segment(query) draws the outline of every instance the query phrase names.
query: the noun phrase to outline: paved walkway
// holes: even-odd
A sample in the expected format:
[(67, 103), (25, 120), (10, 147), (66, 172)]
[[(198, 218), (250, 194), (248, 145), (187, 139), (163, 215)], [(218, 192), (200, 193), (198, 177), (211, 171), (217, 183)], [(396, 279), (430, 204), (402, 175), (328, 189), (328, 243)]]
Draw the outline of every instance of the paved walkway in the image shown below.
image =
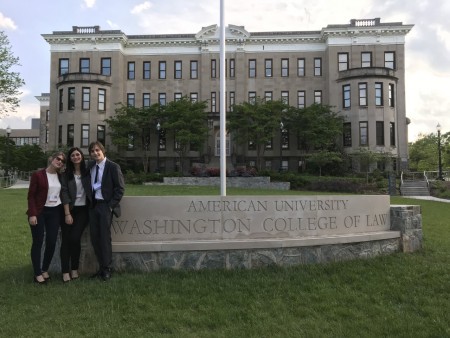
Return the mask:
[(17, 180), (15, 184), (8, 188), (6, 189), (20, 189), (24, 188), (28, 189), (29, 187), (29, 181)]

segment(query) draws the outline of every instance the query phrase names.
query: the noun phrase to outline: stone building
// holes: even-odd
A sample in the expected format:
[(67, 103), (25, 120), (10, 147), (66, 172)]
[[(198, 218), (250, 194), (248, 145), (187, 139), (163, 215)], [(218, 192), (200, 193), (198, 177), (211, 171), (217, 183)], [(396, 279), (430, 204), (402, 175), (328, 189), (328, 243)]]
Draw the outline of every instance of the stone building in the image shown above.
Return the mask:
[[(329, 105), (345, 117), (342, 145), (347, 152), (352, 153), (363, 149), (386, 154), (393, 159), (394, 169), (400, 170), (408, 166), (408, 124), (405, 101), (405, 35), (414, 27), (400, 22), (384, 23), (377, 19), (351, 20), (349, 24), (330, 25), (317, 31), (291, 31), (249, 32), (242, 26), (228, 25), (226, 31), (226, 110), (233, 104), (251, 100), (255, 96), (270, 99), (281, 99), (296, 107), (308, 106), (315, 102)], [(108, 134), (108, 126), (103, 120), (113, 115), (118, 102), (139, 107), (159, 102), (163, 104), (186, 95), (193, 100), (207, 100), (209, 104), (208, 115), (209, 137), (204, 152), (190, 151), (188, 155), (190, 163), (201, 162), (211, 166), (219, 164), (219, 61), (220, 42), (218, 25), (211, 25), (193, 34), (128, 35), (119, 30), (101, 30), (100, 26), (86, 27), (73, 26), (71, 31), (59, 31), (42, 35), (50, 46), (51, 58), (49, 114), (45, 115), (45, 121), (43, 130), (46, 147), (51, 150), (61, 145), (87, 147), (92, 140), (101, 140), (110, 149), (114, 149)], [(273, 138), (273, 146), (264, 153), (265, 166), (269, 169), (282, 168), (297, 172), (303, 160), (304, 153), (293, 134), (283, 138), (280, 133)], [(157, 159), (162, 170), (173, 171), (179, 166), (174, 140), (168, 137), (157, 145), (156, 124), (150, 140), (151, 163), (150, 170), (155, 168)], [(236, 145), (227, 139), (228, 163), (236, 164)], [(246, 165), (254, 165), (254, 154), (247, 149)], [(131, 150), (125, 154), (130, 159), (136, 156)], [(357, 163), (355, 170), (361, 169)]]

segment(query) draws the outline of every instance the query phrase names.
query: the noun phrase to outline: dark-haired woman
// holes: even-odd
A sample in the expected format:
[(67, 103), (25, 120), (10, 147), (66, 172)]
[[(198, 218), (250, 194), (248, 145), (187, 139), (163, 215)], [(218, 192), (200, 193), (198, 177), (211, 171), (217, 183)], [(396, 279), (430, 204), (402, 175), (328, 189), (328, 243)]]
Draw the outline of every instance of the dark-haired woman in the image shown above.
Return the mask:
[[(65, 158), (65, 154), (61, 152), (57, 152), (50, 157), (47, 168), (34, 172), (31, 177), (28, 194), (28, 207), (27, 214), (32, 236), (31, 258), (34, 272), (34, 282), (40, 284), (45, 284), (50, 278), (48, 271), (55, 250), (59, 229), (61, 225), (62, 215), (62, 204), (64, 200), (61, 193), (62, 188), (60, 171), (64, 168)], [(45, 246), (44, 255), (41, 266), (41, 252), (44, 241), (45, 236)]]
[(61, 251), (60, 249), (62, 274), (63, 282), (68, 282), (79, 277), (78, 271), (81, 251), (81, 236), (88, 223), (88, 208), (86, 196), (86, 192), (90, 189), (90, 176), (87, 170), (84, 155), (81, 149), (77, 147), (73, 147), (69, 151), (67, 155), (68, 160), (64, 177), (63, 182), (65, 189), (63, 189), (63, 194), (67, 194), (67, 203), (64, 204), (64, 216), (65, 220), (61, 229)]

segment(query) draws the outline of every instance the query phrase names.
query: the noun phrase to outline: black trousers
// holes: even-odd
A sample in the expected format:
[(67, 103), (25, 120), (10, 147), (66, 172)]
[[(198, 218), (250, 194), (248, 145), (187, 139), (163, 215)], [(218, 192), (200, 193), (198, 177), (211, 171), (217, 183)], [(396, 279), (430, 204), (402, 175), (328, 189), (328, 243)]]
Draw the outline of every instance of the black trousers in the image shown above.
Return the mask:
[(73, 220), (72, 224), (63, 223), (61, 227), (61, 245), (60, 252), (62, 273), (69, 273), (70, 270), (78, 270), (81, 250), (81, 237), (88, 223), (89, 217), (88, 206), (74, 206), (71, 212)]
[(101, 270), (111, 269), (112, 265), (112, 243), (111, 235), (112, 213), (107, 203), (103, 201), (96, 201), (94, 207), (89, 209), (89, 214), (90, 232), (92, 245)]
[[(41, 275), (43, 271), (48, 271), (52, 259), (54, 255), (59, 229), (62, 222), (63, 214), (62, 204), (55, 207), (44, 207), (43, 211), (37, 217), (37, 225), (33, 226), (30, 226), (32, 237), (31, 258), (35, 276)], [(41, 266), (41, 252), (44, 241), (45, 237), (45, 247), (43, 260)]]

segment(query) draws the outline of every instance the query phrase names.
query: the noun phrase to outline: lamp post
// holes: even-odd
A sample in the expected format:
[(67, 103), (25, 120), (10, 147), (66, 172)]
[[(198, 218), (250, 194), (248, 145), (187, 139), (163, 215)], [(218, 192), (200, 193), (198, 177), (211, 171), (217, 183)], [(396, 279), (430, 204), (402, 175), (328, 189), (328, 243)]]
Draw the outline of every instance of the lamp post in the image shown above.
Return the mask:
[(5, 176), (8, 177), (9, 177), (9, 151), (10, 153), (9, 146), (9, 137), (10, 139), (11, 129), (9, 125), (6, 129), (7, 136), (6, 149), (6, 171)]
[(436, 127), (438, 135), (438, 177), (437, 179), (442, 181), (443, 179), (442, 169), (442, 165), (441, 146), (441, 125), (438, 123)]
[(281, 173), (283, 170), (282, 161), (282, 157), (283, 139), (283, 133), (284, 125), (282, 121), (280, 121), (280, 157), (279, 172)]
[(157, 161), (156, 172), (159, 173), (160, 171), (160, 158), (159, 160), (160, 144), (161, 139), (160, 136), (161, 136), (160, 132), (161, 126), (159, 122), (159, 120), (156, 126), (158, 136), (157, 149)]

